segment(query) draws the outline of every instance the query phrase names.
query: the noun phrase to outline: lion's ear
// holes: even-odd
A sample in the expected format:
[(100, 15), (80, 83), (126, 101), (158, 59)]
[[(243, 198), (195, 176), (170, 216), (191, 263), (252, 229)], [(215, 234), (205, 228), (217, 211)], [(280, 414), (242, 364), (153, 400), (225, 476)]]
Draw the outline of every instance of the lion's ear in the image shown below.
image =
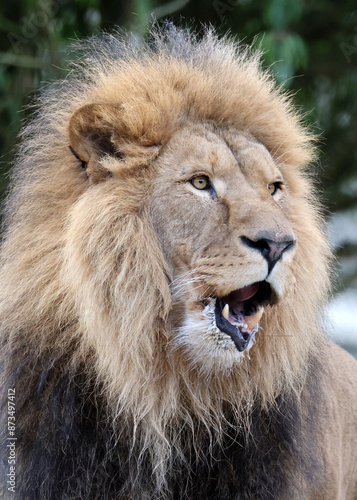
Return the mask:
[(120, 119), (120, 108), (108, 105), (94, 103), (85, 105), (80, 108), (73, 113), (70, 119), (68, 127), (68, 133), (70, 145), (73, 152), (86, 168), (88, 175), (93, 182), (98, 182), (110, 175), (110, 171), (102, 167), (99, 160), (104, 156), (109, 154), (120, 159), (122, 156), (119, 147), (122, 123)]

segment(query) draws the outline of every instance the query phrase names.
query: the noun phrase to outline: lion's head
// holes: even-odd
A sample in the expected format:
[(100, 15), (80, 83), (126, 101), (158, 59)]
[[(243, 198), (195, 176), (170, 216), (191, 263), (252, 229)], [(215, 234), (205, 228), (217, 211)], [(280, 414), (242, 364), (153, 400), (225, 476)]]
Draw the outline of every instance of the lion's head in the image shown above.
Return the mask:
[(22, 336), (26, 345), (36, 345), (36, 351), (52, 352), (55, 359), (70, 348), (74, 367), (78, 363), (103, 386), (113, 415), (126, 414), (144, 429), (144, 447), (155, 441), (158, 464), (162, 462), (172, 441), (173, 420), (192, 425), (193, 417), (221, 431), (225, 405), (231, 406), (238, 419), (252, 403), (271, 404), (283, 388), (298, 391), (308, 358), (319, 343), (319, 313), (327, 288), (326, 260), (328, 253), (306, 166), (313, 157), (312, 139), (294, 112), (291, 103), (259, 65), (258, 57), (209, 32), (199, 41), (192, 41), (186, 32), (173, 30), (156, 36), (152, 45), (137, 48), (111, 37), (93, 42), (92, 54), (80, 64), (79, 72), (44, 96), (38, 117), (30, 124), (15, 174), (15, 189), (9, 201), (6, 236), (3, 246), (2, 278), (7, 284), (2, 300), (2, 319), (14, 343)]

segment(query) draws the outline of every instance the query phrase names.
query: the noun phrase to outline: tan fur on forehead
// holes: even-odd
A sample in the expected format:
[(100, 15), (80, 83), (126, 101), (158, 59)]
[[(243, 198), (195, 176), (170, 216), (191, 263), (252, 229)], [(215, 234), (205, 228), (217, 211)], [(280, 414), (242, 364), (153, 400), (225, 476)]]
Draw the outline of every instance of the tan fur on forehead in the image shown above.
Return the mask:
[[(200, 41), (181, 30), (156, 35), (154, 45), (138, 47), (111, 37), (95, 40), (84, 46), (89, 53), (70, 79), (52, 88), (40, 101), (38, 115), (25, 129), (13, 179), (13, 189), (6, 206), (5, 235), (1, 257), (2, 288), (0, 298), (2, 330), (7, 336), (6, 358), (12, 370), (10, 352), (19, 347), (23, 354), (33, 358), (51, 352), (54, 360), (70, 353), (72, 367), (83, 366), (103, 389), (115, 425), (118, 415), (124, 415), (141, 433), (139, 439), (142, 450), (149, 450), (158, 479), (163, 483), (172, 452), (180, 456), (178, 446), (181, 423), (193, 428), (193, 416), (220, 438), (225, 426), (224, 408), (229, 405), (239, 424), (245, 424), (251, 400), (268, 407), (283, 388), (299, 392), (305, 373), (304, 369), (310, 354), (318, 349), (320, 338), (318, 327), (320, 311), (328, 287), (327, 262), (329, 254), (310, 181), (301, 171), (313, 156), (312, 137), (303, 126), (285, 95), (275, 86), (272, 78), (261, 70), (258, 56), (226, 39), (219, 40), (209, 29)], [(265, 333), (251, 351), (251, 359), (224, 374), (202, 373), (172, 344), (173, 330), (167, 320), (171, 310), (175, 283), (152, 220), (150, 206), (153, 185), (161, 185), (157, 165), (171, 138), (190, 122), (200, 128), (233, 129), (251, 135), (267, 148), (287, 180), (291, 196), (288, 217), (297, 239), (297, 249), (291, 286), (281, 303), (264, 313), (262, 324)], [(82, 161), (88, 162), (86, 170), (69, 148), (69, 144)], [(176, 222), (182, 223), (179, 204), (176, 211)], [(172, 214), (166, 214), (173, 238)], [(176, 155), (185, 154), (186, 145), (182, 143)], [(212, 165), (218, 160), (212, 152), (208, 158)], [(184, 249), (187, 242), (179, 241), (176, 246)], [(99, 148), (111, 147), (108, 155)]]

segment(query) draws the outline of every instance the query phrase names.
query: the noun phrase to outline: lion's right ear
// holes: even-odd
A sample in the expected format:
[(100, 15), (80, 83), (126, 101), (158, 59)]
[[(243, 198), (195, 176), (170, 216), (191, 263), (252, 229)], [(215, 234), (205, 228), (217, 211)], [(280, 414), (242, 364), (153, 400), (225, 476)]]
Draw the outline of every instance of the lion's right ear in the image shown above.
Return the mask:
[(94, 103), (85, 105), (74, 112), (69, 120), (68, 131), (69, 140), (71, 149), (74, 154), (82, 163), (86, 167), (87, 173), (93, 182), (98, 182), (110, 175), (110, 172), (102, 167), (99, 162), (100, 158), (108, 154), (122, 159), (122, 154), (119, 149), (120, 137), (123, 133), (121, 129), (123, 125), (120, 119), (121, 112), (120, 107)]

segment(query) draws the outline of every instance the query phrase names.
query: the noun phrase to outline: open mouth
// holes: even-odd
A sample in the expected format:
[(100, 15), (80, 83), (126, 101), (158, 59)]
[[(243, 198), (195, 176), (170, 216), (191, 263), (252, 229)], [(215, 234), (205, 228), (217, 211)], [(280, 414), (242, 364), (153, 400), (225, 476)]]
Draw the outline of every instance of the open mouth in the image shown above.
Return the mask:
[(264, 281), (254, 283), (246, 287), (235, 290), (223, 297), (216, 298), (215, 313), (216, 326), (231, 337), (235, 345), (240, 352), (244, 351), (247, 347), (252, 336), (257, 330), (258, 324), (266, 306), (276, 303), (276, 295), (268, 283)]

